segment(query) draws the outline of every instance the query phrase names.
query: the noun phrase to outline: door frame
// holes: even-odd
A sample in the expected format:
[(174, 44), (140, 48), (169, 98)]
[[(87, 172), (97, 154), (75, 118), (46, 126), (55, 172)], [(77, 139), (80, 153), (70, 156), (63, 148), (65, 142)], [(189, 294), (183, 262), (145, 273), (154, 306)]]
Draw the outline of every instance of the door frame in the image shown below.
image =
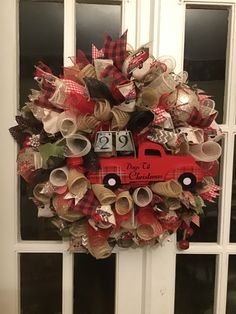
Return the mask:
[[(222, 175), (222, 191), (219, 212), (219, 230), (217, 243), (192, 243), (188, 251), (177, 251), (175, 243), (175, 236), (168, 237), (163, 243), (161, 248), (128, 249), (116, 249), (116, 314), (156, 314), (159, 308), (164, 314), (174, 314), (175, 276), (176, 254), (213, 254), (217, 255), (215, 290), (215, 297), (214, 314), (225, 314), (226, 302), (229, 254), (236, 254), (236, 244), (229, 243), (229, 232), (231, 209), (232, 182), (234, 141), (236, 131), (235, 116), (236, 90), (232, 87), (236, 85), (236, 60), (232, 59), (236, 52), (236, 0), (206, 0), (196, 1), (168, 0), (122, 0), (122, 31), (129, 28), (128, 41), (134, 48), (151, 41), (154, 56), (163, 55), (173, 55), (177, 62), (176, 72), (181, 71), (183, 67), (184, 37), (185, 11), (187, 4), (216, 5), (222, 5), (231, 7), (229, 43), (227, 54), (228, 63), (226, 97), (225, 102), (226, 110), (225, 123), (221, 126), (225, 134)], [(18, 209), (19, 203), (17, 170), (16, 163), (17, 147), (7, 129), (13, 125), (18, 105), (19, 66), (18, 57), (19, 53), (18, 42), (18, 0), (8, 0), (1, 3), (0, 17), (1, 23), (1, 74), (0, 79), (2, 107), (2, 120), (0, 126), (0, 133), (2, 137), (2, 151), (0, 168), (2, 179), (0, 185), (1, 202), (0, 239), (1, 256), (0, 261), (0, 300), (1, 308), (4, 313), (19, 314), (19, 253), (45, 252), (59, 253), (63, 254), (63, 314), (73, 314), (73, 255), (67, 252), (68, 245), (67, 241), (21, 241), (19, 231), (19, 216)], [(75, 0), (64, 0), (64, 65), (68, 63), (68, 56), (75, 54)]]

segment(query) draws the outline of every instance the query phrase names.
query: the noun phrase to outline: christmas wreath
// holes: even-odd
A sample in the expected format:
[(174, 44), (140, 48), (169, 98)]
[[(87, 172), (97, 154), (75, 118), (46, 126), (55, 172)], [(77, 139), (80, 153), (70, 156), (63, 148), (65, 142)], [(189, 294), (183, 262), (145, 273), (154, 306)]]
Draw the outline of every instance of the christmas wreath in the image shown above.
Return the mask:
[(220, 189), (214, 181), (218, 171), (218, 159), (221, 154), (221, 147), (218, 142), (222, 137), (221, 130), (215, 121), (217, 114), (214, 101), (201, 90), (187, 85), (187, 73), (174, 74), (175, 60), (167, 55), (155, 59), (150, 52), (149, 45), (145, 45), (134, 51), (127, 44), (127, 31), (117, 40), (113, 40), (106, 32), (103, 47), (100, 51), (92, 44), (92, 58), (91, 63), (82, 51), (78, 51), (77, 56), (71, 59), (71, 66), (65, 67), (63, 76), (59, 77), (54, 75), (48, 66), (40, 62), (35, 67), (35, 79), (39, 86), (39, 90), (31, 90), (28, 101), (16, 118), (17, 125), (10, 128), (10, 133), (20, 145), (17, 159), (18, 173), (24, 178), (31, 192), (30, 197), (38, 209), (38, 216), (48, 217), (60, 232), (67, 229), (70, 240), (70, 251), (75, 252), (82, 251), (89, 252), (98, 259), (110, 256), (115, 245), (125, 248), (159, 244), (168, 235), (180, 230), (184, 237), (179, 242), (179, 247), (186, 250), (189, 246), (188, 238), (193, 234), (192, 224), (199, 226), (199, 215), (203, 214), (204, 201), (213, 202), (218, 195)]

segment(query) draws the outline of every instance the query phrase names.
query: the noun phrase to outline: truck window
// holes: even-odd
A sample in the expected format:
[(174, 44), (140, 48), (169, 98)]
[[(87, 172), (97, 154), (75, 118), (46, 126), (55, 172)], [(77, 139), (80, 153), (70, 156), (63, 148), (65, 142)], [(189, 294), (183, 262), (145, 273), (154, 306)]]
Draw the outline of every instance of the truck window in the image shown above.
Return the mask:
[(159, 150), (153, 149), (146, 149), (145, 151), (145, 155), (148, 156), (157, 156), (161, 157), (161, 154)]

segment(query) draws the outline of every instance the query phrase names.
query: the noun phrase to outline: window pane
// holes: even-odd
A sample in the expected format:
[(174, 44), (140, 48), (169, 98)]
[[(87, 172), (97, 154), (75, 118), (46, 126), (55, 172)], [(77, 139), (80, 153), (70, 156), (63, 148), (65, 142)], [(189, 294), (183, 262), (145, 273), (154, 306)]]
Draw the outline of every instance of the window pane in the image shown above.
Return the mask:
[(232, 196), (231, 213), (231, 220), (230, 237), (230, 242), (236, 242), (236, 144), (234, 140), (234, 156), (233, 173), (232, 191)]
[(229, 10), (224, 7), (203, 7), (188, 5), (186, 11), (185, 40), (184, 63), (184, 68), (189, 74), (189, 85), (197, 84), (198, 88), (205, 90), (207, 94), (212, 96), (216, 103), (216, 109), (220, 112), (217, 119), (219, 124), (223, 122), (225, 78), (226, 56), (227, 37), (228, 27), (228, 22)]
[[(83, 2), (90, 2), (90, 4), (86, 3), (79, 3), (80, 1), (77, 1), (76, 8), (76, 34), (77, 48), (83, 50), (88, 57), (91, 58), (91, 44), (94, 43), (98, 49), (101, 49), (103, 45), (104, 33), (109, 31), (111, 37), (115, 38), (119, 37), (120, 32), (121, 28), (121, 2), (113, 2), (117, 4), (91, 4), (91, 2), (97, 3), (96, 2), (104, 3), (107, 1), (81, 1)], [(112, 3), (112, 1), (109, 2)]]
[(109, 258), (102, 260), (97, 260), (90, 255), (82, 254), (75, 254), (74, 261), (74, 314), (115, 314), (115, 277), (116, 257), (113, 253)]
[(176, 268), (176, 281), (175, 304), (175, 314), (213, 314), (214, 292), (215, 270), (215, 260), (216, 260), (214, 255), (177, 255)]
[(51, 254), (45, 253), (39, 254), (25, 253), (20, 255), (20, 278), (21, 310), (21, 314), (62, 314), (62, 254)]
[(55, 1), (33, 1), (21, 0), (19, 10), (20, 42), (20, 105), (23, 106), (29, 93), (29, 89), (37, 86), (33, 80), (34, 65), (39, 61), (42, 61), (52, 68), (53, 72), (56, 74), (62, 73), (63, 57), (63, 21), (64, 17), (63, 6), (63, 0)]
[(236, 311), (236, 279), (235, 281), (236, 275), (236, 256), (234, 255), (233, 255), (229, 257), (229, 263), (228, 278), (228, 282), (227, 301), (227, 309), (226, 314), (234, 314)]
[[(21, 0), (19, 10), (20, 34), (20, 106), (22, 107), (27, 100), (27, 96), (31, 92), (28, 90), (32, 88), (39, 89), (33, 79), (34, 65), (40, 60), (50, 66), (55, 74), (59, 74), (62, 70), (63, 56), (63, 1), (31, 1)], [(27, 193), (27, 187), (21, 179), (20, 190), (21, 197), (20, 200), (20, 208), (21, 236), (23, 240), (43, 240), (60, 239), (57, 233), (48, 220), (43, 218), (38, 219), (37, 214), (37, 209), (28, 198)]]

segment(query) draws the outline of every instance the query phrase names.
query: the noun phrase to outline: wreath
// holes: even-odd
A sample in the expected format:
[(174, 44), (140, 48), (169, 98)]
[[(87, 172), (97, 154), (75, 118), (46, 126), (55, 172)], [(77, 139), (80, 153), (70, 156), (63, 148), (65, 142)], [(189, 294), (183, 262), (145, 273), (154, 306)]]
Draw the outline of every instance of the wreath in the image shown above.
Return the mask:
[(38, 84), (40, 90), (32, 90), (29, 99), (16, 118), (17, 125), (10, 128), (10, 133), (20, 145), (17, 160), (18, 174), (24, 178), (30, 190), (30, 197), (37, 207), (39, 217), (47, 217), (60, 232), (67, 230), (70, 240), (69, 250), (73, 252), (88, 252), (97, 258), (105, 258), (109, 256), (116, 245), (123, 248), (160, 244), (168, 235), (180, 230), (183, 236), (178, 245), (180, 249), (188, 249), (189, 239), (193, 233), (193, 224), (200, 226), (200, 215), (204, 213), (205, 201), (213, 202), (219, 194), (220, 187), (216, 185), (214, 179), (218, 172), (218, 162), (222, 149), (218, 142), (222, 137), (222, 133), (215, 120), (218, 113), (215, 109), (215, 102), (201, 90), (187, 85), (188, 72), (174, 73), (175, 61), (170, 55), (154, 58), (150, 52), (149, 44), (144, 45), (135, 51), (127, 45), (127, 30), (119, 39), (113, 40), (106, 32), (103, 47), (100, 51), (92, 44), (91, 63), (80, 49), (75, 57), (71, 58), (71, 66), (65, 67), (63, 76), (58, 77), (54, 75), (49, 67), (41, 62), (36, 65), (34, 77)]

